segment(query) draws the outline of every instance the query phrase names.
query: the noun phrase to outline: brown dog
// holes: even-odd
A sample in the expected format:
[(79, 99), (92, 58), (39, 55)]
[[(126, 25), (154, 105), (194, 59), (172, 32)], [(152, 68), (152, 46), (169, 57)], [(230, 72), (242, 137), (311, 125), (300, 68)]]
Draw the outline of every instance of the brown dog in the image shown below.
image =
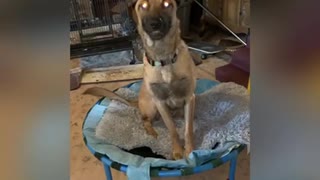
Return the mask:
[[(138, 0), (135, 7), (138, 23), (138, 31), (143, 41), (145, 53), (144, 62), (144, 77), (139, 96), (138, 106), (144, 122), (144, 126), (148, 134), (157, 137), (157, 133), (152, 126), (152, 121), (158, 112), (160, 114), (166, 126), (169, 130), (172, 143), (173, 153), (173, 159), (182, 159), (184, 153), (187, 157), (194, 147), (193, 140), (193, 125), (195, 97), (194, 92), (196, 83), (195, 70), (195, 66), (191, 56), (186, 45), (180, 36), (179, 20), (176, 15), (177, 6), (175, 0)], [(171, 115), (171, 110), (178, 108), (183, 109), (186, 123), (185, 132), (185, 152), (180, 144), (179, 139), (174, 122)], [(91, 88), (84, 93), (110, 97), (114, 99), (120, 99), (114, 93), (100, 88)], [(129, 105), (134, 105), (134, 103), (128, 102)]]

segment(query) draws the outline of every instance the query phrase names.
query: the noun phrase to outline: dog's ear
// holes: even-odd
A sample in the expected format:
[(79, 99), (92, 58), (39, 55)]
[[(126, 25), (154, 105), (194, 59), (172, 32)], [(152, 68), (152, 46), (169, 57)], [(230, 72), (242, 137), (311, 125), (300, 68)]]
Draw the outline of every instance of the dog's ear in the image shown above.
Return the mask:
[(181, 0), (175, 0), (178, 7), (179, 7), (179, 6), (181, 2)]
[(134, 9), (136, 4), (138, 0), (129, 0), (128, 3), (128, 5), (129, 7)]
[(136, 4), (138, 0), (130, 0), (128, 3), (129, 12), (135, 23), (137, 24), (138, 20), (137, 19), (137, 15), (135, 9)]

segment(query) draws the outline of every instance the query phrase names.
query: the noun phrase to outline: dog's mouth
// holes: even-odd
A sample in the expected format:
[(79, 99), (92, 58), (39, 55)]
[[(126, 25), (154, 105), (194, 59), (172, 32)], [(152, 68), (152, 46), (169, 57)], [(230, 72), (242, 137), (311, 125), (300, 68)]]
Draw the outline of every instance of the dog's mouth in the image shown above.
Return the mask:
[(163, 38), (164, 38), (165, 34), (159, 30), (155, 30), (157, 31), (153, 31), (149, 33), (150, 38), (153, 40), (159, 40)]

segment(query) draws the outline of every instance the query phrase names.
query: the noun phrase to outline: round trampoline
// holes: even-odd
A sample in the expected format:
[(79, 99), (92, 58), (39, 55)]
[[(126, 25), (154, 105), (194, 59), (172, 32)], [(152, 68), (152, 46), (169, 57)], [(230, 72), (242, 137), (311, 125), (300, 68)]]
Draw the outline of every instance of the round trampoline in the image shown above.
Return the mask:
[[(245, 145), (241, 145), (231, 150), (228, 154), (221, 157), (212, 159), (194, 167), (177, 168), (159, 167), (150, 167), (150, 177), (172, 177), (192, 175), (206, 171), (211, 170), (225, 163), (230, 162), (229, 171), (229, 175), (225, 178), (231, 180), (235, 180), (235, 175), (237, 163), (237, 158), (239, 154), (245, 147)], [(106, 154), (100, 153), (96, 150), (96, 148), (90, 145), (90, 141), (92, 141), (92, 137), (88, 137), (84, 132), (83, 137), (85, 143), (87, 147), (94, 156), (103, 164), (107, 180), (112, 180), (111, 168), (122, 172), (127, 174), (128, 169), (128, 165), (111, 160)], [(197, 93), (203, 92), (217, 84), (217, 82), (208, 80), (197, 80), (197, 87), (199, 82), (205, 85), (200, 87), (196, 88)], [(101, 104), (106, 98), (101, 98), (89, 111), (86, 116), (82, 127), (84, 131), (85, 124), (89, 122), (88, 116), (94, 107)], [(133, 83), (125, 87), (130, 87), (137, 83)], [(128, 151), (124, 153), (129, 153)]]

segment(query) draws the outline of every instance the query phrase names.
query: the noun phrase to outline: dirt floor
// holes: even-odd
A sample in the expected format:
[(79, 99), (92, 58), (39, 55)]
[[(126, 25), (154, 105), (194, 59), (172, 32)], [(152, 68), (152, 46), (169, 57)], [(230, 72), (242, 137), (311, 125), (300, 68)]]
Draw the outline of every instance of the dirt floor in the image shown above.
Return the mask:
[[(71, 132), (70, 136), (71, 140), (71, 153), (70, 168), (71, 180), (86, 180), (90, 179), (99, 180), (104, 180), (106, 179), (102, 165), (89, 151), (86, 147), (83, 141), (81, 127), (86, 114), (91, 107), (95, 104), (98, 98), (90, 96), (86, 96), (82, 95), (82, 92), (89, 87), (96, 86), (100, 86), (108, 89), (113, 90), (133, 82), (134, 81), (125, 81), (121, 82), (105, 83), (100, 84), (84, 85), (78, 89), (70, 92), (70, 97), (71, 117), (70, 122)], [(200, 174), (191, 176), (175, 178), (164, 178), (170, 180), (207, 180), (211, 179), (220, 180), (226, 180), (228, 176), (228, 171), (229, 163), (213, 170)], [(226, 64), (226, 62), (216, 57), (211, 57), (208, 59), (203, 61), (203, 63), (197, 67), (197, 77), (215, 80), (215, 68)], [(239, 155), (236, 178), (238, 180), (249, 180), (249, 173), (250, 159), (245, 150)], [(112, 171), (114, 180), (123, 180), (127, 179), (124, 174), (116, 171)], [(163, 178), (153, 178), (156, 179), (165, 179)]]

